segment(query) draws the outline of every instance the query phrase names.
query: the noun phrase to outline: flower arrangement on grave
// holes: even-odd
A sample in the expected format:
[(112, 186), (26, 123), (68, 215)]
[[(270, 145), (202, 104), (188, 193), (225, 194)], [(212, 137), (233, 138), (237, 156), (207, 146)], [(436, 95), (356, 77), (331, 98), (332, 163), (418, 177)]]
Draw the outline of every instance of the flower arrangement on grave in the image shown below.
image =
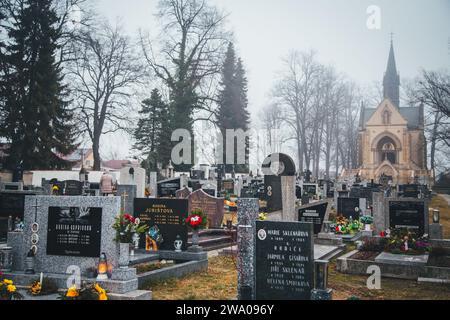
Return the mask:
[(145, 197), (148, 198), (151, 196), (151, 192), (150, 192), (149, 188), (145, 188)]
[(116, 217), (113, 225), (113, 229), (116, 230), (116, 234), (115, 241), (121, 243), (126, 243), (133, 244), (133, 234), (142, 234), (146, 232), (148, 228), (145, 224), (141, 224), (140, 219), (136, 218), (128, 214), (122, 213)]
[(58, 292), (58, 288), (55, 282), (50, 279), (46, 278), (44, 278), (42, 282), (42, 283), (38, 280), (34, 281), (31, 285), (28, 290), (28, 293), (33, 296), (44, 296), (56, 293)]
[(416, 233), (412, 232), (405, 228), (394, 228), (390, 230), (390, 235), (387, 242), (386, 251), (395, 254), (420, 255), (424, 254), (432, 249), (427, 236), (417, 237)]
[(98, 284), (96, 283), (91, 285), (83, 285), (81, 289), (79, 289), (75, 286), (70, 287), (66, 292), (60, 295), (59, 300), (87, 300), (100, 301), (104, 301), (109, 300), (105, 289), (104, 289)]
[(331, 226), (334, 230), (336, 234), (346, 235), (350, 235), (355, 233), (361, 230), (362, 226), (362, 224), (359, 220), (348, 219), (342, 216), (338, 216), (334, 222)]
[(268, 214), (264, 212), (260, 212), (262, 213), (259, 213), (259, 218), (258, 216), (259, 221), (266, 221), (268, 218)]
[(360, 219), (360, 221), (362, 224), (369, 225), (373, 224), (373, 220), (374, 221), (372, 216), (362, 216)]
[(186, 223), (189, 228), (195, 231), (201, 230), (206, 228), (207, 226), (208, 220), (206, 215), (203, 210), (199, 209), (193, 209), (190, 214), (186, 220)]
[(0, 300), (22, 300), (23, 298), (22, 294), (20, 294), (17, 290), (17, 289), (12, 280), (6, 279), (3, 277), (3, 273), (0, 272)]

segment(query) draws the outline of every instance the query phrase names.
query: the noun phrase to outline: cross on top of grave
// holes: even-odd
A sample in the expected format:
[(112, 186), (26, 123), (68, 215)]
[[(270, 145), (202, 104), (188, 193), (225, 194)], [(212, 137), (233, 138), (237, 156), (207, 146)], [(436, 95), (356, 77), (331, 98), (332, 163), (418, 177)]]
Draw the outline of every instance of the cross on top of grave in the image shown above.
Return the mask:
[(125, 201), (126, 203), (128, 196), (129, 198), (129, 195), (125, 190), (121, 195), (121, 205), (122, 213), (125, 209)]

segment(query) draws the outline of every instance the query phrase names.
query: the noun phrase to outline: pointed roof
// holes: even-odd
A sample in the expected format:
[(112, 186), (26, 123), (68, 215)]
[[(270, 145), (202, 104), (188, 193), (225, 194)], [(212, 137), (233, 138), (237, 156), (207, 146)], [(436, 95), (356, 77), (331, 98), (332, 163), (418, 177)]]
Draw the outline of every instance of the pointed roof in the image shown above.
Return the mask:
[(390, 99), (393, 104), (398, 108), (400, 107), (400, 77), (397, 71), (396, 61), (395, 56), (393, 41), (391, 37), (391, 43), (387, 67), (383, 82), (384, 92), (384, 99)]
[(386, 75), (396, 77), (398, 74), (396, 65), (395, 54), (394, 50), (393, 39), (391, 39), (391, 43), (389, 56), (387, 68), (386, 73)]

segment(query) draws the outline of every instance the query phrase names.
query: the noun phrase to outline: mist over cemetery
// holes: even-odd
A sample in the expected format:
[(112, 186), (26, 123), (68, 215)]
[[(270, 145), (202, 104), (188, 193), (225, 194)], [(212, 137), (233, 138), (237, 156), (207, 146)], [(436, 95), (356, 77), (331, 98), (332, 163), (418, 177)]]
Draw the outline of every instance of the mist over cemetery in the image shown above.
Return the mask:
[[(252, 105), (250, 96), (253, 79), (236, 35), (241, 32), (228, 21), (233, 14), (206, 0), (160, 0), (148, 19), (153, 19), (157, 30), (129, 32), (124, 25), (126, 18), (116, 22), (107, 18), (93, 0), (0, 0), (0, 300), (281, 300), (450, 299), (450, 74), (448, 69), (427, 69), (420, 60), (412, 78), (400, 79), (400, 71), (405, 62), (398, 58), (397, 42), (409, 41), (410, 35), (393, 34), (381, 28), (386, 50), (376, 54), (384, 65), (375, 84), (369, 88), (355, 80), (338, 65), (324, 64), (318, 51), (295, 47), (280, 58), (282, 69), (272, 79), (271, 92), (258, 92), (268, 100), (265, 107)], [(367, 40), (366, 51), (375, 51)], [(125, 148), (127, 156), (119, 156)]]

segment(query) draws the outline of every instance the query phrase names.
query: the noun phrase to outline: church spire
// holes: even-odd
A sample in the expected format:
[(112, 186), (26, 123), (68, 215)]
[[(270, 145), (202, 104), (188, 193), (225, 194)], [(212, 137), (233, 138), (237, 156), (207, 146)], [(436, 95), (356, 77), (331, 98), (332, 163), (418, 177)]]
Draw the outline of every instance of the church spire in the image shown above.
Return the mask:
[(390, 99), (393, 104), (398, 108), (400, 107), (400, 101), (399, 97), (400, 93), (400, 79), (399, 75), (397, 71), (392, 34), (391, 35), (391, 44), (388, 62), (387, 69), (385, 74), (383, 83), (384, 89), (384, 98)]

